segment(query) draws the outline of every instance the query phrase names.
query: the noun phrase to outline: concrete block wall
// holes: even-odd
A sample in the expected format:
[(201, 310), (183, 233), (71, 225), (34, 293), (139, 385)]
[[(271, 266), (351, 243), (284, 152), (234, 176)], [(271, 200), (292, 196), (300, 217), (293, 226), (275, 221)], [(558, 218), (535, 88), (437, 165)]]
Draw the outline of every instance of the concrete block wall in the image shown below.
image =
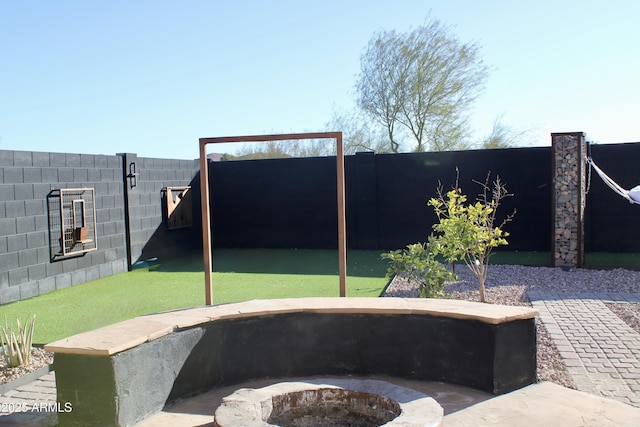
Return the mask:
[[(121, 272), (126, 271), (125, 224), (122, 175), (122, 159), (118, 156), (0, 150), (0, 304), (21, 300)], [(52, 261), (49, 245), (49, 217), (48, 196), (53, 188), (93, 187), (95, 191), (97, 250), (78, 256)]]
[[(162, 214), (161, 191), (163, 187), (191, 185), (198, 180), (199, 162), (195, 160), (175, 160), (148, 158), (139, 158), (134, 154), (98, 155), (0, 150), (0, 305), (32, 297), (126, 271), (138, 260), (178, 251), (187, 244), (199, 247), (200, 221), (196, 214), (193, 228), (171, 231), (164, 230)], [(97, 249), (79, 256), (52, 259), (49, 230), (49, 196), (52, 189), (94, 187), (95, 197)], [(131, 188), (127, 161), (136, 161), (136, 186)], [(193, 192), (194, 212), (199, 212), (199, 184)]]
[(127, 182), (127, 195), (130, 223), (130, 264), (134, 265), (138, 261), (156, 257), (173, 252), (175, 248), (190, 244), (195, 247), (202, 247), (199, 242), (200, 230), (200, 222), (194, 217), (194, 223), (191, 228), (175, 230), (165, 230), (163, 221), (162, 189), (167, 187), (192, 186), (192, 197), (194, 201), (199, 198), (199, 186), (198, 182), (199, 160), (181, 160), (138, 157), (134, 154), (125, 154), (125, 168), (128, 172), (130, 163), (135, 163), (135, 169), (139, 174), (136, 178), (136, 185), (132, 187), (131, 182)]

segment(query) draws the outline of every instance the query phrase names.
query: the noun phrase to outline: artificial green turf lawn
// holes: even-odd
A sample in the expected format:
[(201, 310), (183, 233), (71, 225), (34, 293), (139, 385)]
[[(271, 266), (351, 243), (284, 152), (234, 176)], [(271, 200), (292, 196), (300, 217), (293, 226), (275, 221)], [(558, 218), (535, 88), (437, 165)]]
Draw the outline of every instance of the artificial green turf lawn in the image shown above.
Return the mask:
[[(177, 260), (145, 267), (3, 306), (1, 312), (12, 323), (17, 317), (24, 319), (35, 312), (36, 320), (34, 343), (42, 344), (144, 314), (203, 305), (205, 296), (203, 263), (199, 254)], [(336, 251), (285, 250), (223, 250), (214, 252), (213, 296), (215, 304), (257, 299), (320, 296), (339, 296), (338, 264)], [(347, 296), (378, 297), (389, 281), (385, 279), (386, 265), (379, 257), (380, 251), (348, 251)]]
[[(34, 343), (45, 343), (144, 314), (204, 305), (204, 284), (203, 261), (199, 254), (167, 262), (163, 262), (22, 301), (0, 306), (0, 321), (4, 322), (4, 315), (11, 324), (17, 318), (25, 319), (35, 312), (36, 320)], [(213, 269), (213, 297), (216, 304), (258, 299), (339, 295), (338, 266), (336, 250), (276, 250), (272, 249), (246, 250), (214, 250)], [(380, 259), (380, 251), (352, 251), (348, 252), (347, 281), (347, 296), (378, 297), (389, 282), (385, 277), (387, 263)], [(550, 265), (550, 252), (506, 252), (497, 251), (491, 260), (493, 264)], [(587, 266), (612, 267), (640, 267), (640, 254), (587, 254)]]

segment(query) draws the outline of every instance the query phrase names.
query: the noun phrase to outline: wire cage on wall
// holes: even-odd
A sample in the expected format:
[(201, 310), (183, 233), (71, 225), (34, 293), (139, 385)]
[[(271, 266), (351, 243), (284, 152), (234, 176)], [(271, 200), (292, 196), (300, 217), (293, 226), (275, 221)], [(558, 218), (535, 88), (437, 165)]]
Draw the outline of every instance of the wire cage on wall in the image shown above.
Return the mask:
[(65, 256), (77, 255), (97, 250), (95, 202), (94, 188), (69, 188), (67, 189), (53, 189), (48, 198), (50, 249), (51, 259), (55, 260)]

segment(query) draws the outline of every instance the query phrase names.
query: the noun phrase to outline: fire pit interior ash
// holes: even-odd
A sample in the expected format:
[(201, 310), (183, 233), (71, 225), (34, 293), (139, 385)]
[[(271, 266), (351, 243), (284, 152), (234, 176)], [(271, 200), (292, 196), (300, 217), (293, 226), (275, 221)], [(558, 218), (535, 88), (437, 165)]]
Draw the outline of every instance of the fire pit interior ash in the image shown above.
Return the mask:
[(372, 427), (401, 425), (405, 427), (414, 426), (438, 426), (443, 418), (443, 408), (432, 398), (422, 393), (384, 381), (374, 380), (339, 379), (318, 379), (302, 382), (282, 382), (258, 389), (240, 389), (225, 398), (215, 412), (214, 427), (227, 427), (245, 425), (254, 427), (263, 426), (300, 427)]
[(355, 427), (378, 427), (387, 423), (400, 415), (401, 411), (399, 403), (391, 399), (375, 394), (337, 388), (321, 388), (317, 389), (306, 390), (273, 396), (272, 401), (273, 408), (267, 422), (283, 427), (342, 427), (346, 426)]

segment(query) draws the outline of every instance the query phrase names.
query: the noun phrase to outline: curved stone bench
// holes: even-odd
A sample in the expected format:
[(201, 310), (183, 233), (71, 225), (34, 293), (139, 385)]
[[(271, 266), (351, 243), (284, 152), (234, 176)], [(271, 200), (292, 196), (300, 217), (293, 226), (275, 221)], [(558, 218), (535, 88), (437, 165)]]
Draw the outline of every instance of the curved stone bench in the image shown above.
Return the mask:
[(254, 379), (338, 375), (383, 375), (455, 383), (498, 394), (505, 393), (536, 382), (536, 338), (534, 318), (538, 311), (525, 307), (502, 306), (451, 300), (382, 298), (301, 298), (296, 299), (262, 300), (182, 310), (143, 316), (48, 344), (45, 349), (54, 353), (58, 401), (71, 403), (73, 411), (59, 414), (60, 425), (129, 426), (151, 415), (173, 400), (215, 387), (239, 383)]

